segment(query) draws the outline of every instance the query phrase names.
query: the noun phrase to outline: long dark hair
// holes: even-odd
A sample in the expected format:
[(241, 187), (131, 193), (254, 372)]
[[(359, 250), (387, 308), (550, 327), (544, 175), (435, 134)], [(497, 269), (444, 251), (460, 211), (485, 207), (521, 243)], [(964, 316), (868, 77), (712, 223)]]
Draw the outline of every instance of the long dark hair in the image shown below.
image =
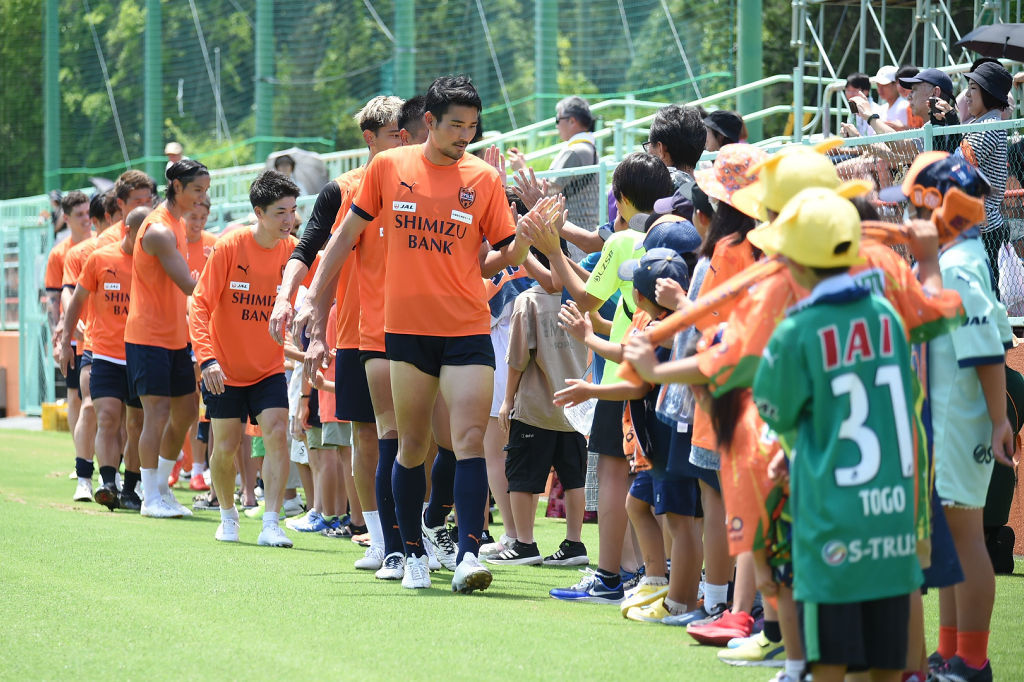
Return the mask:
[(698, 252), (698, 256), (711, 258), (716, 245), (721, 239), (732, 236), (732, 245), (741, 244), (746, 236), (756, 225), (756, 220), (723, 201), (719, 201), (707, 232)]
[(168, 182), (166, 189), (166, 196), (167, 200), (173, 203), (175, 200), (174, 180), (178, 180), (185, 187), (195, 180), (197, 177), (210, 175), (206, 165), (191, 159), (183, 159), (174, 163), (166, 170), (165, 175)]

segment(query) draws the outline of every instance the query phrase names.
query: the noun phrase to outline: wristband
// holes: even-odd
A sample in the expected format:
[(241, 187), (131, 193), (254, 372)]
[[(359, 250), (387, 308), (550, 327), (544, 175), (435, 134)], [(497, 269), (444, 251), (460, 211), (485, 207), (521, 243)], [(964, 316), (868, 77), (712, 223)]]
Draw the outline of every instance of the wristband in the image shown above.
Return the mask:
[(211, 365), (218, 362), (215, 358), (212, 358), (202, 362), (200, 366), (201, 370), (204, 370)]
[(311, 394), (307, 394), (303, 395), (300, 395), (300, 399), (309, 399), (311, 396)]
[(873, 113), (868, 117), (867, 121), (869, 124), (875, 120), (880, 119), (880, 115), (877, 113)]

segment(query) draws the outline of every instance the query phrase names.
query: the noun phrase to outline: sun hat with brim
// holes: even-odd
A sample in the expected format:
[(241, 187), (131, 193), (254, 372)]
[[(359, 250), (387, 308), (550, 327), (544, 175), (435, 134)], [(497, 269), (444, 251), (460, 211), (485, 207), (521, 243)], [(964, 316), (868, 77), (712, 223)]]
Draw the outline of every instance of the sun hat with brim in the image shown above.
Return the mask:
[(822, 187), (833, 190), (845, 199), (869, 193), (872, 188), (871, 183), (863, 180), (842, 181), (826, 152), (842, 145), (842, 139), (832, 138), (812, 146), (802, 145), (793, 145), (784, 148), (750, 170), (757, 173), (757, 180), (733, 194), (733, 206), (748, 215), (762, 221), (769, 220), (768, 210), (779, 213), (784, 205), (801, 190), (813, 187)]
[(861, 223), (858, 211), (850, 201), (830, 189), (816, 187), (802, 190), (785, 205), (776, 219), (749, 232), (747, 238), (755, 246), (770, 255), (779, 255), (804, 266), (819, 268), (851, 267), (866, 262), (859, 254)]
[(1009, 72), (999, 64), (991, 62), (986, 62), (979, 65), (974, 71), (964, 74), (964, 77), (978, 84), (981, 89), (1005, 106), (1009, 106), (1008, 94), (1012, 86), (1013, 80)]
[(748, 185), (757, 178), (749, 176), (750, 169), (766, 159), (767, 155), (763, 150), (748, 144), (729, 144), (721, 148), (712, 168), (694, 172), (694, 176), (698, 185), (708, 196), (730, 204), (733, 194), (738, 190)]

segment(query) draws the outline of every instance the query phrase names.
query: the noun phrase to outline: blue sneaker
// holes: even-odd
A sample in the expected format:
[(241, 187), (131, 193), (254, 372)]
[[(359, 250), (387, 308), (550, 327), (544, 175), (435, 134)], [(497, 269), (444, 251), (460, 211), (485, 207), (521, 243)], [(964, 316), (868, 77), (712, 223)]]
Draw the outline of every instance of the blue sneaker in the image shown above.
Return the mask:
[(612, 604), (619, 604), (625, 596), (621, 582), (614, 588), (608, 587), (602, 578), (593, 570), (588, 568), (584, 571), (584, 577), (575, 585), (569, 588), (555, 589), (550, 590), (550, 596), (560, 600)]
[(728, 608), (724, 603), (712, 608), (710, 612), (706, 610), (702, 603), (698, 608), (682, 614), (669, 616), (661, 620), (662, 624), (686, 627), (684, 626), (714, 617), (719, 616)]
[(290, 526), (294, 531), (301, 532), (317, 532), (329, 528), (329, 524), (327, 523), (319, 512), (314, 510), (308, 513), (304, 519)]

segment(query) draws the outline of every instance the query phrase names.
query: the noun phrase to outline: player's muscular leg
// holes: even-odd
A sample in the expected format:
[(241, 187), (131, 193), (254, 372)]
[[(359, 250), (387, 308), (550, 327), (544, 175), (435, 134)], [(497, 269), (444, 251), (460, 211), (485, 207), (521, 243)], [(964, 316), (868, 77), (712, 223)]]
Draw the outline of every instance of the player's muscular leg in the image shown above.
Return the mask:
[(209, 458), (209, 468), (212, 475), (213, 488), (223, 509), (234, 508), (235, 454), (240, 446), (243, 430), (243, 423), (237, 419), (211, 419), (211, 430), (214, 435), (214, 448)]
[(125, 418), (125, 442), (123, 450), (126, 470), (138, 472), (140, 467), (139, 442), (144, 420), (143, 410), (135, 407), (126, 407)]
[(377, 505), (375, 486), (375, 477), (378, 459), (378, 440), (376, 424), (364, 422), (353, 422), (353, 448), (352, 471), (356, 494), (363, 511), (376, 511)]
[(121, 453), (119, 446), (122, 406), (122, 402), (116, 398), (106, 397), (93, 400), (93, 405), (96, 415), (97, 428), (95, 436), (95, 450), (97, 459), (100, 466), (118, 466)]
[(411, 364), (403, 362), (391, 362), (391, 372), (392, 394), (399, 441), (398, 461), (404, 468), (414, 468), (423, 463), (430, 444), (431, 428), (431, 418), (434, 402), (438, 389), (438, 379), (421, 371)]
[(169, 416), (160, 445), (160, 457), (169, 460), (176, 460), (187, 436), (189, 428), (198, 416), (198, 407), (195, 402), (193, 394), (189, 394), (170, 398), (170, 409)]
[(97, 427), (95, 410), (89, 391), (89, 384), (91, 373), (91, 365), (87, 365), (80, 370), (80, 382), (82, 396), (78, 419), (72, 433), (77, 457), (90, 461), (93, 459)]
[(377, 438), (395, 438), (397, 430), (395, 416), (395, 409), (392, 394), (391, 372), (390, 363), (387, 359), (379, 358), (371, 358), (364, 363), (371, 399), (376, 420)]
[(262, 470), (262, 476), (264, 481), (266, 510), (276, 513), (280, 511), (289, 468), (289, 455), (287, 439), (288, 412), (286, 408), (271, 408), (263, 410), (256, 418), (262, 431), (265, 448), (265, 454)]
[(440, 390), (450, 414), (452, 449), (456, 454), (456, 459), (479, 458), (484, 457), (484, 436), (487, 424), (493, 387), (493, 369), (487, 366), (476, 365), (442, 367), (440, 379)]
[(451, 415), (447, 405), (440, 391), (439, 391), (434, 404), (432, 419), (432, 427), (435, 444), (440, 447), (452, 450), (452, 444)]
[[(150, 396), (140, 396), (143, 407), (144, 419), (139, 441), (139, 449), (142, 468), (156, 469), (162, 441), (170, 417), (171, 407), (171, 398), (164, 396)], [(177, 452), (173, 455), (176, 459)]]

